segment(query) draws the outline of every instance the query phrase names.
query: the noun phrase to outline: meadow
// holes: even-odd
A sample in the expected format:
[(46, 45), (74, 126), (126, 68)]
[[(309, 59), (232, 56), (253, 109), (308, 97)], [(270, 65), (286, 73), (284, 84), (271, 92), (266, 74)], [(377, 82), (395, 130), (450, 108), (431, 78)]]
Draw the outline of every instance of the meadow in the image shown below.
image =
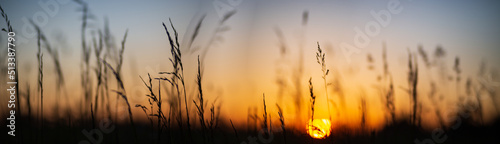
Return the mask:
[[(207, 91), (213, 85), (207, 85), (205, 72), (208, 64), (206, 58), (215, 47), (225, 42), (219, 37), (232, 30), (227, 24), (239, 11), (227, 11), (212, 28), (214, 33), (208, 36), (202, 34), (202, 29), (206, 27), (204, 15), (199, 19), (190, 33), (181, 34), (174, 18), (166, 20), (154, 28), (164, 32), (163, 42), (168, 43), (167, 52), (160, 54), (169, 61), (162, 61), (169, 71), (156, 71), (131, 76), (123, 74), (141, 66), (123, 69), (129, 58), (125, 54), (131, 49), (138, 49), (127, 45), (135, 40), (130, 38), (130, 33), (136, 29), (123, 29), (123, 35), (114, 35), (107, 20), (96, 27), (88, 24), (96, 18), (85, 0), (76, 0), (72, 3), (78, 6), (79, 33), (70, 36), (80, 36), (79, 47), (80, 60), (78, 73), (68, 73), (58, 42), (45, 33), (44, 29), (35, 22), (29, 21), (36, 32), (36, 47), (28, 48), (36, 51), (36, 64), (31, 65), (36, 73), (36, 78), (19, 75), (19, 93), (17, 101), (16, 137), (0, 136), (2, 143), (210, 143), (236, 143), (240, 144), (275, 143), (293, 144), (297, 143), (336, 143), (406, 143), (425, 144), (496, 143), (500, 142), (498, 135), (500, 126), (498, 92), (498, 72), (495, 65), (489, 65), (484, 61), (477, 65), (477, 74), (471, 76), (463, 73), (464, 68), (461, 64), (464, 58), (458, 56), (450, 58), (448, 49), (439, 45), (434, 48), (428, 48), (418, 44), (410, 44), (402, 66), (390, 62), (389, 57), (397, 57), (387, 54), (389, 42), (381, 42), (375, 53), (362, 54), (365, 60), (360, 66), (375, 80), (369, 87), (356, 89), (357, 95), (351, 95), (353, 90), (343, 83), (349, 79), (335, 60), (328, 59), (332, 54), (328, 45), (319, 40), (315, 43), (308, 43), (303, 39), (296, 40), (289, 37), (285, 28), (278, 26), (271, 33), (276, 39), (277, 62), (274, 68), (265, 72), (273, 78), (276, 93), (264, 92), (254, 96), (258, 101), (254, 107), (224, 107), (219, 97), (210, 95)], [(304, 9), (302, 15), (294, 16), (303, 28), (308, 26), (310, 13)], [(6, 57), (0, 56), (1, 86), (5, 87)], [(244, 119), (224, 113), (226, 109), (248, 110)], [(142, 94), (127, 88), (127, 82), (142, 86)], [(80, 80), (77, 87), (69, 84), (75, 82), (65, 79), (69, 75), (77, 75)], [(408, 108), (400, 108), (396, 101), (401, 98), (408, 100), (403, 103)], [(8, 11), (2, 10), (2, 16), (9, 27)], [(6, 49), (3, 31), (0, 39), (2, 51)], [(0, 118), (5, 119), (9, 116), (6, 109), (2, 108)], [(297, 54), (293, 52), (293, 42), (300, 42)], [(200, 39), (208, 41), (201, 47), (194, 47)], [(350, 114), (356, 117), (344, 121), (338, 120)], [(395, 67), (405, 69), (403, 74), (392, 71)], [(380, 122), (373, 124), (373, 114), (381, 118)], [(304, 56), (306, 49), (314, 51), (314, 55)], [(457, 101), (444, 101), (445, 97), (455, 97)], [(305, 68), (319, 75), (307, 75)], [(136, 102), (132, 97), (142, 97), (144, 101)], [(405, 79), (396, 79), (394, 75), (404, 75)], [(8, 121), (2, 120), (0, 125), (7, 125)], [(54, 100), (47, 104), (47, 97)], [(132, 77), (135, 81), (125, 80)], [(348, 110), (350, 106), (357, 110)], [(2, 93), (2, 100), (7, 98)], [(454, 87), (451, 90), (443, 87)], [(13, 30), (19, 29), (14, 25)]]

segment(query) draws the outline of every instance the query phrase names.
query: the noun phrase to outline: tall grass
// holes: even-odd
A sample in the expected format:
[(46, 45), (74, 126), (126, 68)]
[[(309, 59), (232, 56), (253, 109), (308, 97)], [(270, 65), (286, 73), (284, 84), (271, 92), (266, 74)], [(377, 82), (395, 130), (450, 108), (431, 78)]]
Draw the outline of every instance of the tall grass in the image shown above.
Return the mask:
[(137, 136), (133, 119), (133, 117), (130, 104), (128, 100), (127, 96), (122, 79), (118, 72), (108, 63), (104, 60), (101, 61), (111, 70), (111, 71), (114, 75), (116, 79), (120, 89), (116, 90), (113, 91), (117, 93), (117, 94), (121, 96), (122, 99), (126, 102), (128, 109), (129, 119), (132, 126), (134, 135), (136, 138), (137, 141)]
[(328, 93), (326, 77), (329, 73), (329, 69), (326, 68), (325, 57), (325, 52), (324, 54), (320, 46), (319, 42), (317, 42), (318, 48), (317, 46), (316, 58), (317, 62), (321, 67), (322, 74), (322, 78), (324, 83), (325, 94), (326, 100), (329, 116), (329, 120), (332, 121), (330, 106), (330, 99), (328, 95)]
[(361, 119), (361, 130), (363, 133), (366, 129), (367, 112), (367, 107), (366, 98), (364, 94), (365, 93), (363, 93), (360, 98), (360, 103)]
[(198, 95), (198, 104), (194, 99), (193, 102), (197, 109), (200, 123), (201, 127), (202, 135), (204, 144), (206, 141), (206, 128), (205, 119), (204, 114), (205, 116), (205, 109), (204, 111), (205, 106), (204, 101), (202, 85), (202, 78), (201, 67), (200, 58), (198, 55), (198, 69), (197, 80), (196, 80), (198, 87), (199, 94)]
[(231, 126), (235, 134), (236, 140), (240, 140), (239, 139), (238, 133), (231, 119), (230, 120)]
[[(161, 140), (161, 136), (163, 128), (168, 128), (166, 122), (168, 122), (168, 121), (162, 110), (162, 101), (161, 97), (160, 84), (161, 78), (157, 78), (158, 81), (159, 79), (158, 86), (158, 96), (154, 93), (153, 88), (152, 79), (149, 73), (148, 74), (149, 80), (149, 84), (145, 82), (143, 78), (141, 77), (140, 77), (144, 84), (148, 89), (149, 90), (149, 94), (145, 95), (149, 98), (148, 99), (151, 109), (151, 114), (148, 115), (146, 111), (147, 109), (146, 107), (139, 104), (136, 105), (136, 107), (141, 107), (144, 111), (145, 112), (147, 117), (150, 121), (152, 126), (153, 123), (151, 118), (150, 117), (152, 116), (157, 118), (158, 139), (159, 144)], [(153, 103), (156, 103), (157, 109), (156, 113), (153, 113)]]
[[(138, 104), (134, 106), (143, 110), (152, 128), (157, 128), (158, 143), (162, 143), (163, 131), (176, 132), (170, 125), (173, 110), (177, 112), (173, 118), (177, 119), (182, 143), (194, 143), (191, 131), (190, 110), (188, 102), (181, 51), (177, 32), (169, 18), (173, 34), (168, 31), (167, 26), (163, 22), (171, 47), (170, 52), (171, 56), (170, 61), (173, 68), (173, 72), (159, 72), (159, 74), (168, 74), (172, 78), (154, 78), (148, 73), (149, 82), (141, 77), (142, 81), (149, 91), (146, 95), (148, 97), (149, 107)], [(106, 37), (107, 30), (103, 33), (99, 31), (97, 39), (93, 36), (93, 46), (88, 44), (86, 39), (87, 27), (87, 22), (90, 16), (88, 10), (87, 4), (80, 0), (74, 0), (82, 6), (83, 15), (81, 33), (83, 54), (82, 71), (82, 87), (84, 91), (83, 111), (90, 112), (92, 127), (95, 128), (99, 112), (99, 102), (104, 105), (105, 92), (108, 92), (107, 70), (109, 69), (117, 82), (117, 89), (112, 91), (118, 94), (118, 98), (124, 100), (128, 108), (129, 119), (137, 143), (138, 137), (128, 96), (126, 92), (121, 71), (123, 65), (125, 46), (128, 30), (125, 34), (118, 52), (118, 57), (116, 67), (111, 66), (106, 59), (110, 54), (106, 53), (103, 57), (104, 47), (108, 47), (109, 42)], [(203, 143), (215, 143), (215, 132), (219, 122), (220, 106), (216, 107), (216, 98), (209, 108), (209, 112), (205, 111), (209, 102), (203, 92), (202, 83), (202, 62), (207, 47), (198, 58), (198, 65), (196, 81), (199, 94), (193, 102), (196, 108), (195, 122), (197, 116), (200, 123)], [(38, 90), (40, 97), (41, 128), (40, 133), (42, 140), (45, 137), (43, 107), (44, 88), (43, 83), (43, 46), (53, 59), (58, 77), (56, 86), (64, 86), (64, 81), (57, 51), (50, 46), (49, 42), (38, 27), (34, 25), (37, 31), (38, 49), (37, 57), (38, 63)], [(408, 92), (411, 100), (411, 119), (412, 123), (419, 126), (422, 118), (422, 103), (417, 94), (418, 66), (416, 55), (409, 52)], [(394, 92), (392, 74), (389, 72), (385, 44), (382, 55), (383, 61), (383, 95), (385, 108), (390, 115), (392, 122), (396, 123)], [(161, 81), (167, 81), (178, 94), (171, 97), (178, 96), (178, 109), (171, 103), (168, 116), (162, 111)], [(326, 66), (325, 54), (318, 43), (316, 58), (317, 62), (321, 67), (323, 81), (330, 120), (332, 120), (330, 109), (330, 101), (336, 106), (328, 95), (328, 84), (326, 80), (329, 72)], [(267, 137), (272, 130), (272, 115), (267, 113), (267, 108), (265, 94), (263, 94), (263, 103), (262, 126), (266, 131)], [(367, 104), (366, 99), (363, 95), (360, 99), (361, 126), (364, 131), (367, 121)], [(97, 85), (92, 85), (89, 72), (91, 71), (90, 60), (92, 47), (97, 61), (95, 70)], [(313, 92), (312, 76), (309, 81), (311, 123), (314, 119), (316, 96)], [(298, 70), (293, 73), (297, 88), (296, 95), (300, 96), (301, 78), (303, 67), (301, 55)], [(276, 104), (283, 134), (284, 142), (287, 143), (287, 132), (282, 108)], [(455, 60), (454, 70), (456, 74), (457, 90), (460, 80), (460, 73), (459, 60), (458, 56)], [(256, 106), (252, 116), (249, 108), (249, 119), (253, 118), (257, 127), (259, 118)], [(202, 18), (196, 28), (195, 32), (191, 38), (191, 43), (196, 38), (204, 18)], [(435, 84), (431, 82), (430, 100), (436, 95)], [(445, 122), (439, 115), (438, 104), (434, 104), (436, 108), (436, 113), (443, 127)], [(306, 10), (303, 14), (303, 26), (307, 25), (308, 13)], [(28, 115), (31, 116), (30, 99), (28, 85)], [(158, 92), (154, 91), (153, 79), (158, 80)], [(189, 137), (184, 137), (183, 126), (187, 126)], [(238, 140), (238, 132), (230, 118), (231, 125)], [(481, 106), (480, 92), (476, 91), (476, 99)], [(426, 54), (424, 61), (426, 65), (432, 65)], [(226, 14), (221, 23), (227, 20), (233, 13)], [(282, 54), (286, 53), (286, 46), (280, 49)], [(157, 119), (157, 127), (154, 127), (153, 117)], [(95, 95), (92, 97), (92, 86), (95, 86)], [(0, 6), (3, 17), (8, 20)], [(472, 87), (468, 79), (467, 87)], [(184, 98), (184, 108), (182, 104), (182, 94)], [(186, 112), (186, 121), (182, 118)], [(108, 98), (108, 113), (110, 108)], [(104, 112), (104, 106), (100, 108)], [(88, 118), (86, 114), (82, 117)], [(295, 102), (299, 104), (301, 100)], [(158, 108), (154, 112), (154, 107)], [(206, 116), (207, 112), (211, 116)], [(172, 139), (170, 134), (168, 139)], [(93, 103), (91, 99), (95, 98)], [(310, 125), (314, 129), (318, 129)]]
[(281, 107), (277, 104), (276, 104), (278, 111), (279, 118), (281, 125), (281, 129), (282, 127), (283, 133), (284, 142), (285, 144), (287, 143), (286, 139), (287, 141), (286, 135), (285, 120), (283, 113), (283, 111)]
[[(392, 75), (390, 71), (389, 70), (389, 66), (387, 58), (387, 50), (386, 45), (387, 44), (383, 43), (383, 50), (382, 54), (383, 66), (383, 75), (382, 77), (383, 81), (383, 85), (382, 87), (386, 110), (390, 113), (391, 118), (391, 122), (396, 122), (396, 120), (395, 113), (396, 115), (395, 106), (395, 95), (393, 81)], [(389, 83), (388, 85), (390, 86), (386, 87), (385, 86), (386, 84), (384, 83)]]
[(55, 114), (58, 119), (59, 117), (59, 104), (61, 99), (60, 97), (60, 93), (64, 86), (65, 85), (64, 76), (60, 59), (58, 51), (53, 47), (51, 45), (48, 39), (41, 30), (39, 26), (38, 26), (32, 21), (30, 21), (34, 27), (37, 33), (38, 39), (37, 44), (39, 44), (40, 51), (42, 51), (41, 47), (43, 42), (43, 46), (51, 58), (52, 58), (54, 66), (54, 71), (56, 71), (56, 95), (55, 100), (56, 98), (55, 110), (58, 110)]
[(116, 70), (105, 60), (101, 59), (101, 60), (105, 66), (106, 66), (110, 69), (114, 76), (117, 82), (117, 85), (118, 89), (116, 90), (112, 90), (116, 93), (125, 101), (128, 109), (129, 119), (130, 122), (133, 129), (133, 133), (135, 137), (136, 142), (137, 140), (137, 133), (136, 128), (134, 124), (133, 117), (130, 104), (125, 90), (121, 75), (121, 67), (123, 63), (123, 56), (125, 49), (125, 43), (127, 38), (128, 30), (126, 30), (122, 42), (122, 48), (120, 49), (119, 56), (120, 58), (117, 64), (116, 69)]
[[(444, 129), (446, 125), (445, 121), (441, 113), (441, 110), (439, 101), (440, 101), (444, 100), (442, 96), (438, 97), (437, 98), (438, 90), (435, 80), (430, 80), (429, 85), (430, 91), (429, 89), (428, 98), (431, 102), (431, 104), (434, 108), (434, 114), (437, 117), (440, 127)], [(430, 70), (435, 64), (438, 57), (434, 57), (434, 59), (425, 51), (422, 45), (420, 45), (416, 48), (418, 48), (418, 54), (419, 54), (427, 69), (427, 72), (430, 78), (431, 73)], [(442, 50), (437, 50), (441, 48), (439, 46), (436, 50), (437, 52)], [(467, 90), (469, 88), (466, 88), (466, 92)]]
[(38, 50), (37, 54), (38, 66), (38, 90), (40, 98), (40, 112), (39, 112), (41, 116), (41, 125), (40, 134), (41, 140), (43, 143), (44, 135), (44, 123), (43, 98), (44, 89), (43, 88), (43, 75), (44, 77), (43, 70), (43, 52), (41, 48), (41, 33), (39, 29), (37, 29), (37, 42)]
[(314, 120), (314, 106), (316, 101), (316, 97), (313, 92), (312, 76), (309, 80), (309, 85), (310, 99), (311, 115), (311, 120)]
[[(184, 69), (182, 61), (182, 56), (180, 48), (180, 46), (178, 38), (178, 34), (171, 20), (169, 18), (170, 25), (173, 30), (174, 34), (174, 36), (171, 36), (165, 23), (163, 23), (163, 26), (167, 34), (170, 43), (171, 49), (171, 58), (169, 58), (174, 70), (171, 72), (160, 72), (160, 74), (168, 74), (172, 75), (171, 81), (174, 85), (176, 89), (178, 98), (179, 105), (179, 109), (178, 115), (180, 115), (178, 118), (178, 123), (181, 128), (181, 136), (182, 134), (182, 122), (183, 120), (182, 115), (181, 100), (180, 95), (181, 95), (179, 87), (179, 80), (182, 85), (183, 90), (182, 92), (184, 96), (184, 102), (186, 114), (188, 134), (190, 138), (191, 136), (191, 131), (190, 118), (189, 111), (187, 103), (186, 88), (184, 78)], [(175, 42), (174, 40), (175, 37)]]
[[(102, 59), (106, 60), (111, 57), (115, 54), (115, 50), (114, 43), (112, 40), (112, 35), (110, 31), (109, 30), (109, 26), (108, 19), (105, 19), (104, 29), (102, 33), (102, 38), (104, 42), (104, 44), (106, 48), (106, 52), (103, 57)], [(102, 81), (104, 92), (105, 97), (102, 98), (106, 98), (107, 103), (102, 102), (104, 106), (105, 103), (107, 111), (108, 115), (108, 118), (111, 119), (112, 115), (110, 104), (109, 84), (109, 80), (108, 77), (112, 74), (108, 72), (108, 67), (104, 66), (102, 66), (103, 68)]]
[(418, 106), (418, 97), (417, 93), (418, 73), (418, 64), (417, 57), (413, 54), (411, 53), (409, 49), (408, 50), (408, 66), (409, 70), (408, 75), (408, 83), (409, 87), (408, 88), (408, 92), (411, 98), (412, 109), (412, 113), (411, 120), (414, 125), (416, 124), (418, 115), (417, 116)]
[(220, 109), (220, 105), (218, 105), (217, 109), (215, 109), (215, 105), (216, 101), (214, 101), (210, 109), (210, 119), (208, 123), (208, 128), (210, 132), (210, 135), (211, 139), (210, 139), (213, 144), (215, 144), (215, 129), (218, 128), (219, 123)]
[[(499, 103), (497, 102), (500, 102), (496, 99), (498, 96), (497, 89), (500, 85), (498, 82), (499, 82), (498, 68), (493, 68), (487, 69), (486, 66), (487, 66), (485, 61), (483, 60), (480, 65), (480, 67), (478, 73), (479, 85), (479, 91), (486, 92), (484, 93), (488, 94), (494, 107), (497, 112), (497, 114), (500, 114)], [(479, 102), (479, 94), (476, 94), (476, 98)], [(480, 108), (482, 104), (478, 102), (479, 106)]]
[(265, 100), (265, 94), (263, 94), (263, 113), (264, 111), (263, 118), (263, 124), (262, 126), (265, 131), (265, 136), (269, 136), (270, 132), (269, 127), (269, 122), (268, 117), (267, 108)]
[[(96, 62), (97, 67), (94, 69), (95, 75), (96, 73), (97, 84), (95, 90), (96, 88), (94, 103), (94, 112), (96, 116), (98, 116), (99, 96), (101, 96), (101, 103), (103, 103), (102, 98), (104, 96), (104, 92), (102, 88), (103, 80), (103, 66), (101, 62), (97, 61)], [(95, 37), (93, 38), (94, 50), (95, 57), (98, 59), (100, 58), (104, 48), (103, 43), (102, 33), (99, 29), (98, 34), (98, 43)]]
[(82, 0), (75, 0), (73, 1), (80, 5), (82, 14), (81, 36), (81, 40), (82, 56), (83, 59), (81, 67), (81, 84), (83, 91), (84, 100), (82, 105), (84, 110), (83, 113), (87, 116), (87, 112), (86, 103), (90, 103), (91, 101), (92, 90), (91, 86), (90, 77), (89, 72), (90, 74), (90, 64), (91, 48), (87, 46), (86, 34), (87, 30), (87, 23), (90, 16), (90, 14), (88, 8), (88, 4)]
[[(308, 128), (311, 129), (317, 129), (317, 127), (313, 125), (314, 117), (315, 112), (314, 114), (315, 109), (314, 106), (316, 101), (316, 97), (313, 92), (312, 76), (311, 78), (310, 76), (309, 83), (310, 100), (311, 114), (311, 120), (309, 121), (310, 125), (308, 125)], [(311, 143), (314, 143), (313, 139), (311, 137)], [(312, 130), (307, 130), (310, 131)]]

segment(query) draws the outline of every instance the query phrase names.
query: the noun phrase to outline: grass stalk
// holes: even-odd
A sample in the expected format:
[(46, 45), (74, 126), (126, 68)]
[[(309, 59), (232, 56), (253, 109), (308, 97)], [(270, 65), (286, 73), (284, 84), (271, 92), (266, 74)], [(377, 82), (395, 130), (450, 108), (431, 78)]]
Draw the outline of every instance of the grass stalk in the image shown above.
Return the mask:
[(41, 47), (41, 34), (38, 28), (37, 30), (37, 41), (38, 51), (37, 55), (38, 61), (38, 90), (40, 97), (40, 103), (41, 127), (40, 132), (41, 142), (43, 142), (43, 141), (44, 135), (43, 137), (44, 131), (44, 120), (43, 101), (43, 61), (43, 53)]
[(285, 121), (283, 114), (283, 111), (281, 107), (277, 104), (276, 104), (278, 111), (279, 118), (281, 125), (281, 129), (282, 127), (283, 133), (284, 143), (286, 144), (287, 142), (286, 134)]
[(311, 115), (311, 120), (314, 120), (314, 106), (316, 101), (316, 97), (313, 92), (312, 76), (309, 80), (309, 85), (310, 99)]
[(130, 121), (133, 129), (134, 137), (135, 135), (135, 139), (137, 142), (137, 134), (133, 119), (133, 117), (130, 104), (127, 97), (123, 82), (121, 78), (121, 77), (117, 71), (115, 71), (113, 67), (108, 63), (104, 60), (101, 61), (111, 70), (111, 71), (114, 75), (117, 81), (118, 85), (120, 89), (118, 90), (114, 90), (114, 92), (121, 96), (121, 98), (125, 100), (126, 103), (128, 108), (129, 118)]
[(205, 135), (206, 129), (205, 119), (204, 116), (205, 112), (204, 107), (205, 107), (203, 94), (202, 85), (202, 78), (201, 67), (200, 58), (198, 55), (198, 69), (197, 80), (196, 80), (198, 87), (199, 94), (198, 95), (198, 104), (194, 99), (193, 102), (197, 109), (200, 123), (202, 131), (203, 142), (205, 143), (206, 141), (206, 133)]
[(160, 74), (171, 74), (172, 76), (171, 81), (174, 85), (176, 89), (179, 103), (179, 115), (180, 115), (178, 119), (179, 126), (181, 127), (181, 136), (182, 134), (182, 116), (180, 92), (178, 81), (182, 84), (182, 93), (184, 96), (184, 103), (186, 114), (187, 121), (187, 125), (189, 140), (192, 140), (189, 110), (187, 100), (187, 95), (184, 77), (184, 69), (182, 61), (182, 56), (180, 48), (180, 46), (178, 38), (178, 34), (171, 20), (169, 18), (170, 25), (173, 30), (173, 35), (175, 36), (171, 36), (165, 23), (163, 23), (163, 26), (167, 34), (170, 43), (171, 49), (171, 58), (169, 58), (170, 62), (171, 62), (174, 69), (172, 72), (160, 72)]
[(326, 77), (329, 73), (329, 69), (326, 68), (325, 59), (325, 52), (324, 54), (320, 46), (319, 42), (317, 42), (318, 47), (317, 50), (316, 55), (317, 63), (320, 64), (322, 73), (322, 78), (324, 82), (324, 86), (327, 105), (329, 116), (329, 120), (332, 121), (330, 106), (330, 98), (329, 100), (327, 85), (328, 85), (326, 81)]
[(91, 49), (87, 45), (86, 36), (87, 28), (87, 24), (89, 17), (89, 15), (88, 4), (82, 0), (74, 0), (74, 2), (75, 2), (81, 6), (82, 17), (81, 34), (81, 41), (82, 55), (83, 61), (81, 67), (82, 72), (81, 75), (81, 80), (82, 78), (81, 84), (83, 91), (84, 100), (82, 105), (83, 105), (84, 110), (82, 114), (87, 115), (87, 111), (86, 104), (91, 102), (91, 96), (92, 92), (90, 84), (90, 77), (89, 73), (90, 65), (89, 65), (91, 53)]
[[(102, 88), (103, 74), (102, 63), (98, 61), (96, 61), (97, 66), (94, 70), (96, 75), (97, 82), (95, 95), (94, 104), (94, 112), (97, 117), (98, 115), (98, 108), (99, 104), (98, 99), (99, 101), (99, 95), (101, 95), (101, 99), (103, 97)], [(98, 33), (99, 36), (98, 39), (99, 43), (98, 41), (97, 43), (94, 37), (94, 51), (95, 57), (99, 59), (103, 50), (103, 47), (102, 34), (100, 30)], [(103, 101), (100, 102), (103, 103)]]
[[(392, 75), (389, 70), (386, 49), (386, 45), (387, 44), (383, 43), (382, 61), (383, 61), (383, 85), (384, 85), (382, 89), (383, 89), (383, 95), (384, 97), (386, 110), (388, 111), (391, 117), (391, 122), (396, 122), (395, 111), (395, 102), (394, 91), (393, 80)], [(385, 87), (387, 81), (389, 81), (389, 88)]]
[[(310, 99), (311, 115), (311, 119), (312, 120), (308, 121), (312, 124), (308, 126), (309, 127), (314, 127), (316, 126), (312, 125), (313, 119), (314, 121), (314, 106), (316, 101), (316, 97), (313, 92), (313, 90), (312, 77), (310, 77), (309, 81), (309, 85)], [(311, 143), (314, 143), (312, 137), (311, 139)]]
[(263, 111), (264, 109), (263, 120), (264, 120), (263, 123), (263, 127), (265, 131), (265, 136), (268, 136), (269, 135), (269, 131), (268, 118), (267, 109), (265, 99), (265, 94), (263, 94)]
[(239, 138), (238, 133), (231, 119), (230, 118), (230, 122), (233, 130), (235, 134), (236, 139), (238, 142)]
[(409, 70), (408, 75), (408, 81), (409, 87), (408, 91), (410, 95), (412, 102), (412, 117), (411, 119), (413, 124), (416, 124), (418, 107), (417, 87), (418, 79), (418, 66), (417, 57), (415, 56), (408, 50), (409, 52), (408, 66)]

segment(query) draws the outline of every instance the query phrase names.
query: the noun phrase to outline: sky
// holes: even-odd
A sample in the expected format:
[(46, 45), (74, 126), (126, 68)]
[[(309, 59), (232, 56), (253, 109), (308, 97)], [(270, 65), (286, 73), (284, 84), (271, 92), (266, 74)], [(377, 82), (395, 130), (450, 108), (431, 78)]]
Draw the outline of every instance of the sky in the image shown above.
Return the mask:
[[(453, 106), (458, 100), (457, 95), (464, 95), (466, 90), (457, 90), (453, 82), (446, 79), (454, 76), (452, 69), (455, 57), (459, 57), (464, 84), (466, 78), (476, 79), (480, 61), (485, 61), (492, 70), (496, 68), (499, 58), (500, 16), (500, 2), (493, 0), (470, 1), (464, 0), (443, 0), (437, 1), (425, 0), (375, 1), (365, 0), (355, 1), (333, 0), (185, 0), (146, 1), (128, 0), (123, 1), (111, 0), (87, 0), (92, 18), (89, 22), (88, 38), (108, 20), (111, 31), (118, 47), (127, 29), (128, 33), (126, 45), (123, 73), (126, 88), (133, 104), (147, 104), (146, 89), (138, 76), (146, 77), (149, 72), (154, 77), (159, 76), (156, 72), (172, 70), (168, 60), (170, 47), (162, 22), (168, 23), (170, 19), (179, 33), (185, 66), (186, 82), (190, 99), (195, 97), (197, 88), (195, 83), (197, 55), (203, 55), (202, 51), (207, 49), (203, 62), (203, 76), (205, 95), (209, 101), (221, 106), (221, 116), (227, 119), (232, 119), (237, 125), (245, 125), (249, 110), (256, 108), (261, 114), (263, 93), (271, 110), (276, 112), (275, 103), (280, 105), (285, 109), (285, 118), (296, 119), (300, 128), (300, 119), (306, 120), (308, 109), (308, 81), (311, 76), (314, 86), (314, 92), (322, 102), (317, 103), (317, 117), (328, 117), (324, 84), (321, 75), (321, 68), (316, 62), (317, 42), (325, 50), (327, 67), (333, 72), (327, 77), (328, 81), (341, 80), (345, 93), (346, 107), (334, 119), (340, 123), (359, 120), (359, 100), (362, 94), (368, 100), (369, 126), (378, 127), (384, 123), (383, 105), (374, 85), (380, 85), (376, 78), (382, 71), (382, 44), (386, 43), (389, 67), (393, 76), (396, 89), (396, 110), (399, 117), (410, 112), (409, 97), (404, 90), (407, 86), (407, 71), (408, 51), (417, 54), (417, 46), (421, 45), (427, 52), (432, 53), (438, 45), (446, 49), (446, 56), (443, 61), (447, 75), (439, 75), (438, 68), (426, 68), (421, 60), (419, 60), (421, 79), (419, 84), (425, 117), (436, 120), (432, 112), (435, 107), (426, 95), (430, 81), (442, 81), (438, 89), (444, 100), (439, 106), (442, 110)], [(31, 26), (25, 21), (30, 18), (37, 23), (60, 53), (68, 91), (75, 92), (68, 95), (69, 102), (66, 107), (79, 103), (82, 96), (80, 86), (80, 66), (82, 53), (80, 43), (81, 13), (77, 4), (68, 0), (5, 0), (0, 3), (8, 15), (21, 41), (17, 44), (21, 87), (30, 85), (32, 92), (36, 92), (37, 65), (36, 60), (36, 37), (25, 31)], [(357, 53), (347, 56), (343, 44), (355, 45), (358, 29), (364, 32), (378, 30), (370, 24), (379, 25), (378, 32), (369, 37), (369, 42)], [(50, 59), (46, 56), (46, 67), (47, 103), (55, 102), (53, 80), (55, 76)], [(399, 3), (396, 7), (400, 12), (391, 14), (386, 26), (382, 26), (372, 14), (390, 10), (390, 4)], [(199, 35), (190, 47), (186, 46), (200, 18), (204, 18)], [(301, 62), (299, 57), (303, 57), (303, 71), (299, 78), (300, 90), (293, 85), (293, 77)], [(295, 91), (302, 91), (300, 109), (303, 109), (300, 114), (295, 114), (297, 107), (293, 101)], [(288, 86), (283, 96), (279, 96), (277, 79), (281, 77), (285, 79)], [(280, 40), (276, 33), (278, 29), (282, 32), (287, 52), (284, 56), (280, 54)], [(492, 104), (485, 103), (485, 114), (490, 117), (497, 113)], [(236, 10), (235, 14), (222, 24), (220, 23), (225, 11)], [(366, 59), (369, 54), (374, 57), (375, 70), (367, 69), (368, 64)], [(46, 3), (56, 4), (58, 11), (43, 10)], [(337, 103), (341, 101), (338, 96), (332, 92), (332, 87), (328, 87), (329, 94)], [(482, 101), (499, 102), (498, 98), (491, 100), (487, 97), (483, 97)], [(308, 13), (306, 25), (302, 22), (304, 11)], [(227, 31), (216, 32), (216, 28), (227, 28)], [(138, 108), (133, 111), (138, 114), (143, 112)], [(431, 121), (427, 125), (431, 127), (437, 124)], [(202, 50), (193, 51), (196, 47)], [(3, 21), (0, 26), (5, 27)]]

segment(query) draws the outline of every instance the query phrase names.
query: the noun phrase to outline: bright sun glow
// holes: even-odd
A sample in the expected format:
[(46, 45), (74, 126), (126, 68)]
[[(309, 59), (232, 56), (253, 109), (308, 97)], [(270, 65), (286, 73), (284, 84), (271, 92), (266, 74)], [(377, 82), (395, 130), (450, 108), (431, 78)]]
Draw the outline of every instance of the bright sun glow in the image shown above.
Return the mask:
[(312, 137), (318, 139), (323, 139), (329, 136), (330, 135), (331, 127), (331, 122), (327, 119), (315, 119), (312, 121), (310, 120), (307, 126), (307, 133)]

